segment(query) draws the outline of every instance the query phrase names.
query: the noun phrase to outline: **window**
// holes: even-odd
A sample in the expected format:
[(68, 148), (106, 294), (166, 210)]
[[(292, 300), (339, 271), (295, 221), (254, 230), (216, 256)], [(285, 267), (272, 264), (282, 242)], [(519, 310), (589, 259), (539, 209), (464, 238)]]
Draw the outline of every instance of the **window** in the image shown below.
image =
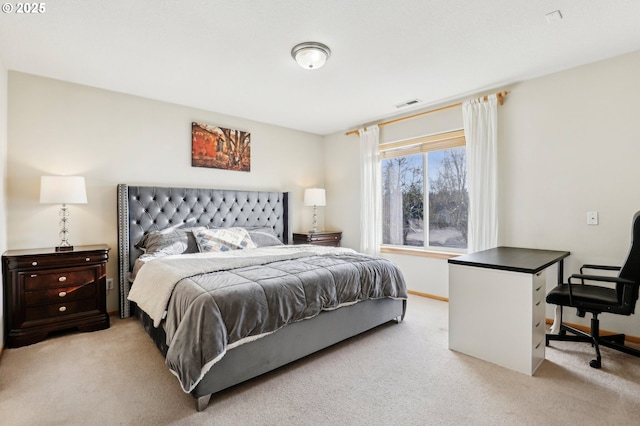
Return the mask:
[(468, 197), (466, 169), (466, 151), (463, 131), (459, 131), (381, 145), (382, 217), (382, 241), (384, 245), (419, 247), (434, 249), (467, 249), (468, 211)]

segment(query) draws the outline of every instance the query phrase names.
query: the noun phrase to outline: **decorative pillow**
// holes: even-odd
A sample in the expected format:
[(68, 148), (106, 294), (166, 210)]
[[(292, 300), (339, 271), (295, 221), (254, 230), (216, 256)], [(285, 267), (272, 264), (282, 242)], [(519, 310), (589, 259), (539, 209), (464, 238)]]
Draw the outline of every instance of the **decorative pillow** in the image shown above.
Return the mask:
[(251, 239), (256, 245), (258, 247), (265, 247), (270, 246), (283, 245), (271, 227), (266, 227), (262, 228), (248, 228), (247, 230)]
[(240, 249), (257, 247), (253, 242), (245, 228), (219, 228), (209, 229), (203, 228), (194, 230), (193, 233), (200, 252), (217, 252)]
[(158, 231), (152, 231), (146, 234), (136, 243), (135, 247), (141, 249), (147, 254), (173, 255), (175, 254), (196, 253), (199, 251), (193, 231), (202, 228), (198, 227), (196, 228), (170, 228)]

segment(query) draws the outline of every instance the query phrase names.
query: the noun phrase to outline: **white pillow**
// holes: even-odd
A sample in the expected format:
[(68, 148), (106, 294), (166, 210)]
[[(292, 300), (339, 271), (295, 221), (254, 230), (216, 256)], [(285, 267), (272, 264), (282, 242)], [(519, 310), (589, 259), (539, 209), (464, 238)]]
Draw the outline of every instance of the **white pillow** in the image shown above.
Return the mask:
[(209, 229), (201, 228), (193, 231), (198, 247), (201, 252), (219, 252), (240, 249), (257, 247), (251, 239), (246, 229), (245, 228), (221, 228)]

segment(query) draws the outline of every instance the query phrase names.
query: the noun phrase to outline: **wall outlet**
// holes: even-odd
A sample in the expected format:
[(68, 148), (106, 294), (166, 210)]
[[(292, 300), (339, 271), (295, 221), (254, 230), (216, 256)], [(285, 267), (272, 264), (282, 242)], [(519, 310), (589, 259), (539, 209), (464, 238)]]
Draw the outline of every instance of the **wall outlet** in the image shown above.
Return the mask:
[(113, 279), (114, 278), (107, 278), (106, 281), (106, 290), (113, 290), (113, 284), (114, 286)]
[(587, 224), (590, 225), (598, 225), (598, 212), (596, 211), (590, 211), (592, 212), (587, 212)]

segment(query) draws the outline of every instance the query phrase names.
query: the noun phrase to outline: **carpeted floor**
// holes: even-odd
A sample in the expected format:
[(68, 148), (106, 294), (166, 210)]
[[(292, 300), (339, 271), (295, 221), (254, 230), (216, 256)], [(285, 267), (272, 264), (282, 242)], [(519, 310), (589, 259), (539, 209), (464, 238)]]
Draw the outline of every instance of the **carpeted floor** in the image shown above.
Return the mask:
[(407, 315), (403, 324), (390, 323), (285, 367), (214, 396), (205, 412), (196, 412), (193, 397), (183, 393), (176, 379), (167, 369), (160, 354), (136, 320), (112, 318), (111, 329), (90, 333), (67, 333), (27, 347), (5, 350), (0, 363), (0, 425), (115, 425), (119, 424), (154, 425), (477, 425), (640, 425), (640, 359), (603, 348), (603, 369), (594, 371), (587, 363), (593, 356), (590, 345), (577, 343), (554, 343), (547, 351), (547, 358), (533, 378), (450, 350), (447, 344), (448, 304), (411, 295)]

